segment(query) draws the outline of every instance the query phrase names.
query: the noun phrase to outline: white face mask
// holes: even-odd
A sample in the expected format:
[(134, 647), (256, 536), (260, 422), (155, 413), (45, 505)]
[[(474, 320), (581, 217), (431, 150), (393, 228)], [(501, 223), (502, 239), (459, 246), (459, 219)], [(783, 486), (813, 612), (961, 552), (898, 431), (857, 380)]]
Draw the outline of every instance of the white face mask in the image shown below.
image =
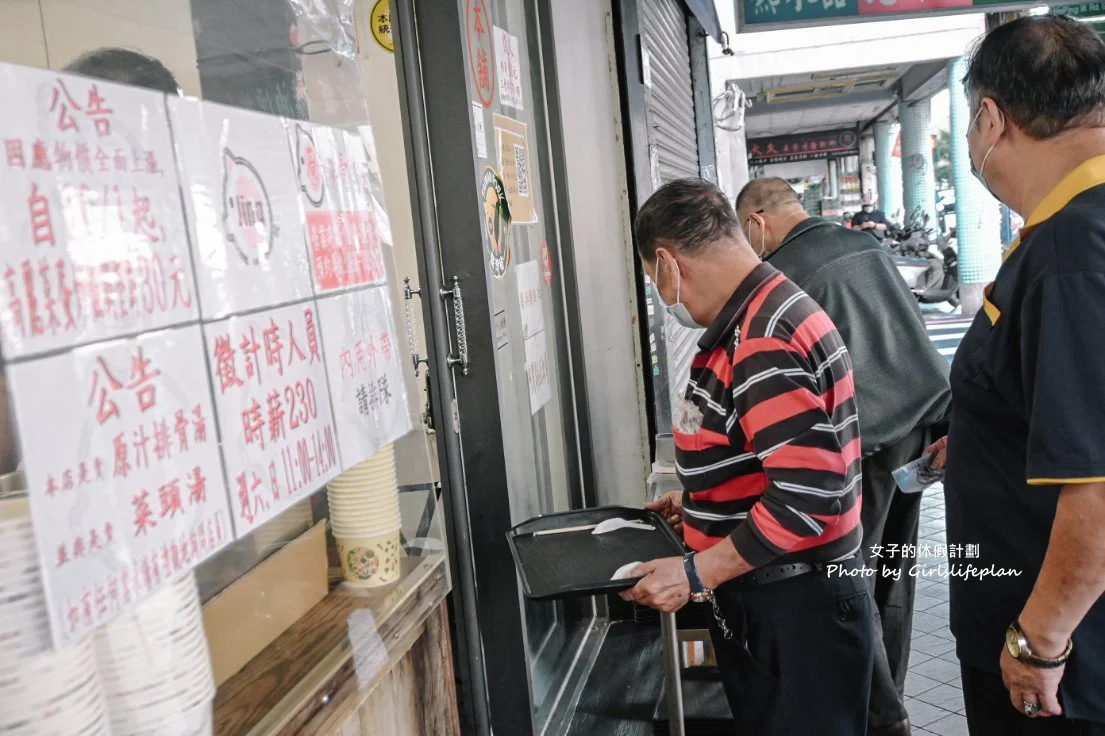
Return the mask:
[(675, 269), (677, 281), (677, 285), (676, 302), (672, 305), (665, 304), (663, 299), (660, 295), (658, 283), (659, 267), (661, 260), (657, 258), (657, 278), (654, 282), (656, 295), (658, 300), (663, 305), (665, 310), (677, 323), (689, 329), (704, 329), (703, 325), (698, 324), (690, 314), (686, 307), (681, 301), (681, 274), (677, 261), (675, 264)]
[[(996, 146), (997, 140), (988, 148), (983, 158), (981, 165), (976, 169), (973, 160), (970, 156), (968, 139), (968, 156), (971, 172), (984, 186), (991, 195), (1000, 202), (1001, 200), (995, 193), (986, 180), (984, 174), (986, 164), (991, 154)], [(977, 124), (983, 109), (981, 104), (968, 129), (968, 134)], [(1003, 133), (1005, 123), (1004, 114), (1002, 114), (1002, 123)]]

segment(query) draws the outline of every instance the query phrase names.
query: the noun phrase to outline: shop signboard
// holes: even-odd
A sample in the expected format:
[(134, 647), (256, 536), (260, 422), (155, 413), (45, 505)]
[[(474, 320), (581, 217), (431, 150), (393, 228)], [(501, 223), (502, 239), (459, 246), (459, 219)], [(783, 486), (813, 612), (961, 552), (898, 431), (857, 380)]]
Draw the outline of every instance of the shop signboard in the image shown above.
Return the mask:
[(824, 159), (858, 154), (859, 150), (858, 136), (854, 129), (840, 130), (756, 138), (748, 141), (748, 155), (749, 165), (760, 165)]
[(1051, 12), (1055, 14), (1064, 15), (1075, 18), (1088, 25), (1100, 36), (1105, 37), (1105, 15), (1105, 2), (1091, 3), (1068, 5), (1059, 5), (1051, 6)]
[(53, 642), (63, 647), (185, 574), (203, 560), (324, 486), (330, 479), (410, 431), (411, 420), (382, 247), (389, 238), (372, 140), (353, 133), (48, 71), (0, 64), (0, 82), (12, 109), (1, 121), (0, 196), (0, 337), (8, 393), (14, 410)]
[(1036, 7), (1039, 3), (1002, 0), (812, 0), (736, 0), (739, 15), (741, 31), (753, 31), (805, 26), (850, 23), (867, 20), (884, 20), (895, 18), (943, 15), (984, 10), (991, 13), (998, 10)]
[(1096, 3), (1091, 3), (1064, 5), (1055, 5), (1051, 6), (1050, 12), (1059, 15), (1065, 15), (1073, 18), (1084, 19), (1094, 18), (1098, 19), (1105, 16), (1105, 2), (1100, 2)]

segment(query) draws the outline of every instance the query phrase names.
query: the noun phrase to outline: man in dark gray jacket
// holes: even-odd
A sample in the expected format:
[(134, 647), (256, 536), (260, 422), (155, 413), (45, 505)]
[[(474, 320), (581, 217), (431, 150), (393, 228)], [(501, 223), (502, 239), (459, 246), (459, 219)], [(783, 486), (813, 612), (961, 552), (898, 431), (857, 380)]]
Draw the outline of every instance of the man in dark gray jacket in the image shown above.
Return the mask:
[(909, 655), (916, 579), (908, 573), (916, 561), (901, 552), (904, 545), (917, 545), (921, 494), (906, 495), (898, 490), (891, 471), (921, 456), (930, 443), (943, 434), (950, 403), (947, 364), (928, 338), (920, 308), (889, 257), (873, 237), (806, 214), (795, 191), (783, 179), (765, 178), (752, 181), (740, 192), (735, 206), (752, 248), (817, 301), (835, 323), (853, 359), (863, 456), (862, 504), (863, 546), (868, 565), (879, 570), (870, 582), (881, 622), (882, 646), (876, 646), (876, 662), (869, 709), (869, 733), (884, 736), (910, 733), (903, 697)]

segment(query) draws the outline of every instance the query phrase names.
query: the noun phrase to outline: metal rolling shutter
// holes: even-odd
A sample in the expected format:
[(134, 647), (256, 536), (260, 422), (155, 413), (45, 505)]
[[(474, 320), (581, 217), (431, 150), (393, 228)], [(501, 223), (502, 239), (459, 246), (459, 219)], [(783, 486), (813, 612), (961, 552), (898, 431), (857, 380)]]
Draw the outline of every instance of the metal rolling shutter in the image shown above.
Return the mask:
[(645, 92), (650, 135), (649, 146), (654, 146), (660, 182), (700, 175), (697, 133), (693, 94), (687, 18), (682, 5), (676, 0), (643, 0), (640, 5), (642, 38), (649, 62), (651, 87)]
[[(646, 103), (653, 182), (659, 185), (676, 179), (701, 176), (699, 150), (693, 92), (687, 17), (683, 5), (676, 0), (641, 0), (639, 7), (642, 42), (647, 56), (649, 84), (646, 88)], [(668, 382), (673, 412), (687, 385), (691, 361), (697, 350), (697, 344), (701, 331), (684, 328), (661, 311), (664, 320), (664, 332)]]

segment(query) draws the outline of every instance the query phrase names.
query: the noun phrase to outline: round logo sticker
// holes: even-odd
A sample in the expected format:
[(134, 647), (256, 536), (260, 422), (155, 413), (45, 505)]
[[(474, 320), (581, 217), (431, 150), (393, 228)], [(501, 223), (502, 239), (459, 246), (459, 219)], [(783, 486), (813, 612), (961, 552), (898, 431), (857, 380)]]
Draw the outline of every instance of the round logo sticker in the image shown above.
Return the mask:
[(234, 245), (243, 261), (248, 264), (256, 264), (266, 261), (272, 249), (274, 233), (271, 205), (263, 183), (256, 169), (245, 159), (234, 155), (230, 149), (224, 149), (223, 204), (222, 218), (226, 237)]
[(309, 132), (301, 126), (296, 125), (297, 174), (300, 187), (311, 204), (316, 207), (321, 207), (325, 193), (325, 186), (318, 154), (314, 141)]
[(493, 49), (491, 20), (483, 0), (466, 0), (465, 20), (470, 72), (479, 98), (485, 108), (490, 108), (494, 99), (495, 75), (495, 65)]
[(377, 0), (372, 10), (370, 20), (373, 37), (381, 47), (390, 52), (394, 52), (394, 42), (392, 25), (390, 15), (389, 0)]
[(486, 167), (482, 176), (480, 189), (489, 266), (493, 276), (498, 279), (503, 278), (510, 264), (510, 249), (509, 238), (512, 219), (504, 185), (499, 175), (492, 168)]
[(543, 241), (541, 249), (541, 263), (542, 273), (545, 285), (551, 288), (553, 274), (551, 256), (547, 241)]

